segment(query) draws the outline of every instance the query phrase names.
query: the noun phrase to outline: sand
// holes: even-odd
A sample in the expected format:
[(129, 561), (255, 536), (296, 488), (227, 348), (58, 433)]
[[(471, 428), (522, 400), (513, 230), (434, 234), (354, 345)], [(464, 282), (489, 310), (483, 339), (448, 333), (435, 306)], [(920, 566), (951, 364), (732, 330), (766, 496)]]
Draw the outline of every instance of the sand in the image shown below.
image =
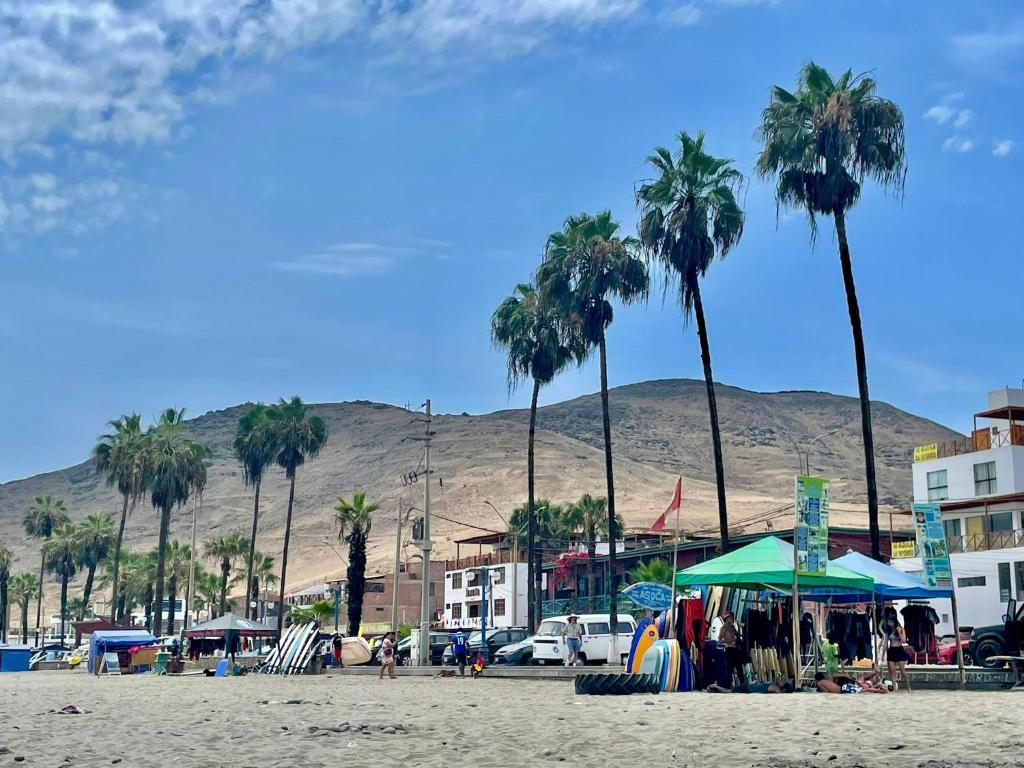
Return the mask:
[[(0, 766), (100, 766), (202, 768), (210, 767), (441, 766), (554, 766), (563, 761), (578, 766), (630, 765), (639, 760), (661, 766), (823, 766), (827, 768), (1019, 765), (1024, 749), (1019, 713), (1024, 693), (934, 691), (886, 696), (672, 694), (659, 696), (576, 697), (570, 682), (411, 678), (380, 682), (375, 678), (327, 675), (297, 678), (249, 677), (228, 679), (130, 676), (96, 679), (78, 671), (0, 675), (0, 744), (11, 751), (0, 755)], [(368, 734), (317, 730), (345, 723), (400, 726), (394, 734), (374, 730)], [(70, 704), (91, 711), (77, 715), (47, 714)], [(307, 703), (282, 703), (297, 698)]]

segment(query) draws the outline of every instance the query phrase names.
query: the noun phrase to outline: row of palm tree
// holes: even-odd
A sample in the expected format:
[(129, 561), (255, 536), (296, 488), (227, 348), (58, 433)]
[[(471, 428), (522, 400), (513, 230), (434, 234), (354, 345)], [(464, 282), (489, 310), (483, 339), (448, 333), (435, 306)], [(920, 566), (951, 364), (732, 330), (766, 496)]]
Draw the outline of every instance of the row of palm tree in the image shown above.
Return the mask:
[[(623, 237), (609, 211), (568, 216), (562, 229), (548, 236), (534, 282), (521, 284), (498, 306), (491, 319), (492, 342), (507, 353), (507, 376), (510, 392), (527, 379), (533, 380), (527, 455), (527, 523), (531, 627), (540, 616), (540, 571), (537, 537), (534, 449), (539, 389), (567, 367), (581, 364), (596, 351), (599, 357), (608, 518), (613, 521), (616, 515), (607, 375), (607, 332), (613, 318), (612, 300), (626, 305), (646, 300), (650, 286), (648, 266), (660, 266), (666, 287), (676, 290), (685, 323), (695, 320), (706, 387), (716, 480), (722, 552), (730, 548), (725, 475), (706, 315), (700, 286), (715, 258), (724, 258), (742, 239), (745, 217), (736, 197), (746, 180), (731, 160), (714, 156), (705, 147), (704, 134), (681, 131), (675, 152), (660, 146), (646, 160), (655, 175), (635, 188), (639, 217), (637, 238)], [(777, 205), (804, 209), (814, 240), (818, 215), (833, 217), (854, 343), (862, 426), (872, 555), (880, 558), (878, 506), (864, 344), (846, 226), (846, 214), (859, 198), (865, 179), (899, 191), (906, 173), (903, 115), (896, 104), (878, 96), (875, 79), (848, 70), (836, 79), (812, 61), (801, 70), (794, 92), (774, 86), (757, 131), (762, 143), (755, 173), (774, 182)], [(617, 592), (614, 547), (610, 547), (611, 595)]]

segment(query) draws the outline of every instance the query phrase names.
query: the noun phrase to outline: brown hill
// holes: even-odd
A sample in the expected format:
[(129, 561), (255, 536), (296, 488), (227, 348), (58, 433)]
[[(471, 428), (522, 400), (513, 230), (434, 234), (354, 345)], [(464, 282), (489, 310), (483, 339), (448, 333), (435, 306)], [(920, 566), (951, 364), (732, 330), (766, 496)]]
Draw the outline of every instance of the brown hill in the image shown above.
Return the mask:
[[(717, 389), (727, 472), (730, 518), (736, 528), (762, 529), (764, 514), (791, 501), (793, 476), (799, 468), (798, 452), (820, 434), (836, 432), (815, 442), (811, 450), (811, 471), (834, 478), (835, 523), (866, 525), (858, 404), (855, 399), (817, 392), (758, 393), (719, 384)], [(299, 470), (289, 583), (295, 587), (342, 571), (331, 510), (336, 496), (364, 490), (384, 503), (371, 535), (370, 568), (383, 571), (392, 555), (397, 501), (422, 506), (422, 482), (405, 487), (400, 478), (420, 465), (422, 444), (409, 438), (423, 434), (422, 416), (401, 408), (366, 402), (315, 405), (328, 424), (331, 438), (322, 455)], [(713, 530), (717, 519), (709, 430), (703, 381), (662, 379), (613, 389), (611, 399), (618, 507), (630, 526), (647, 526), (668, 503), (676, 474), (685, 476), (683, 524), (688, 531)], [(525, 458), (528, 411), (509, 410), (483, 415), (441, 415), (435, 418), (433, 506), (440, 517), (433, 522), (437, 556), (453, 553), (452, 540), (479, 527), (503, 530), (504, 526), (484, 500), (492, 502), (504, 517), (526, 499)], [(542, 408), (537, 421), (537, 495), (559, 502), (573, 500), (583, 493), (605, 494), (599, 395), (590, 395)], [(76, 519), (94, 511), (119, 512), (118, 499), (87, 463), (0, 485), (0, 542), (14, 551), (15, 571), (38, 568), (38, 543), (27, 539), (19, 521), (35, 494), (64, 496)], [(248, 531), (252, 500), (229, 448), (243, 405), (202, 415), (189, 423), (196, 437), (212, 447), (214, 459), (199, 515), (199, 542), (233, 530)], [(956, 432), (878, 401), (873, 406), (879, 490), (883, 505), (906, 503), (911, 497), (910, 461), (914, 445), (955, 437)], [(287, 490), (282, 474), (275, 470), (264, 484), (259, 549), (277, 556), (280, 551)], [(154, 545), (158, 517), (147, 504), (137, 509), (127, 525), (126, 543), (135, 549)], [(191, 509), (180, 509), (172, 517), (172, 536), (188, 541)], [(788, 512), (781, 512), (776, 528), (788, 525)]]

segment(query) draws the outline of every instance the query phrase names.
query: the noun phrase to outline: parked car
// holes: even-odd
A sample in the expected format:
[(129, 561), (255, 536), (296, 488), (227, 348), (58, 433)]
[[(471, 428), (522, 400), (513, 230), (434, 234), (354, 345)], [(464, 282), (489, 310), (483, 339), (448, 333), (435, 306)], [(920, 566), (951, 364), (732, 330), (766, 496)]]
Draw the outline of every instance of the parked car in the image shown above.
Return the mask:
[(496, 664), (519, 665), (527, 665), (532, 663), (533, 655), (533, 644), (534, 636), (530, 635), (523, 640), (506, 645), (498, 649), (492, 658), (492, 662)]
[[(953, 635), (948, 635), (942, 637), (937, 643), (937, 654), (939, 663), (944, 664), (957, 665), (957, 645)], [(965, 665), (972, 665), (973, 661), (970, 654), (970, 642), (972, 629), (967, 627), (961, 627), (961, 639), (960, 644), (963, 650), (964, 661)]]
[(1003, 662), (988, 660), (995, 656), (1020, 654), (1020, 645), (1024, 638), (1024, 603), (1018, 608), (1015, 598), (1008, 601), (1004, 618), (1004, 623), (990, 626), (976, 627), (973, 631), (969, 645), (970, 656), (977, 665), (988, 668), (999, 668)]
[[(449, 634), (440, 632), (431, 632), (429, 636), (430, 648), (430, 664), (436, 666), (442, 664), (442, 657), (449, 641)], [(399, 642), (396, 650), (397, 654), (396, 661), (398, 666), (408, 666), (415, 662), (411, 661), (412, 637), (410, 636)]]
[[(580, 658), (584, 664), (590, 663), (595, 664), (606, 663), (608, 659), (610, 632), (610, 618), (608, 614), (583, 614), (578, 616), (578, 622), (583, 630)], [(566, 647), (561, 635), (564, 627), (568, 621), (568, 615), (544, 619), (538, 628), (533, 641), (533, 662), (537, 664), (564, 663), (566, 656)], [(629, 615), (618, 616), (617, 628), (620, 663), (624, 664), (627, 657), (631, 640), (636, 628), (636, 621)]]
[[(507, 645), (523, 641), (530, 634), (526, 628), (502, 628), (487, 631), (488, 658), (493, 661), (498, 650)], [(474, 656), (482, 647), (482, 632), (478, 630), (470, 633), (467, 639), (470, 651), (470, 656)], [(449, 644), (444, 651), (442, 663), (448, 666), (454, 665), (454, 655)]]

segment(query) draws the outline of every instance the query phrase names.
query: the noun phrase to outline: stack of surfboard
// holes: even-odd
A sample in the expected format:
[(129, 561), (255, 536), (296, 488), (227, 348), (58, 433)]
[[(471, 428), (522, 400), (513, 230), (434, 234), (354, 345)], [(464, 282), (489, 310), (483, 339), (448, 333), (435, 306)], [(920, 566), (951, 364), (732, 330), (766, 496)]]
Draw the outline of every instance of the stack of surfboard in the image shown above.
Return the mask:
[(303, 674), (320, 645), (319, 636), (320, 624), (314, 621), (304, 625), (294, 624), (287, 629), (278, 644), (271, 652), (259, 670), (261, 673), (288, 675)]

